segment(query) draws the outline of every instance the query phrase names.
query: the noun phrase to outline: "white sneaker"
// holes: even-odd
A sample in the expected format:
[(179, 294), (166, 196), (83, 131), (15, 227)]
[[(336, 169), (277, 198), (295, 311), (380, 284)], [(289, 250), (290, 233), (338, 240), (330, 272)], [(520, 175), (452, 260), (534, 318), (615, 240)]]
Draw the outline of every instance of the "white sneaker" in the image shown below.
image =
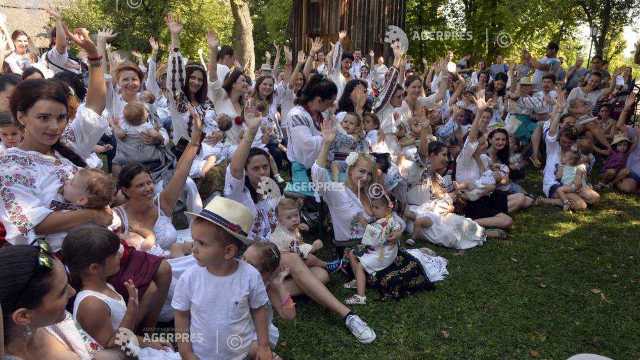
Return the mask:
[(349, 315), (345, 322), (346, 325), (359, 342), (366, 344), (372, 343), (376, 339), (376, 335), (374, 331), (357, 315)]
[(414, 240), (410, 238), (405, 241), (407, 245), (414, 246), (415, 246), (416, 243), (415, 240)]
[(356, 289), (357, 287), (356, 280), (354, 279), (346, 283), (344, 283), (343, 287), (346, 289)]

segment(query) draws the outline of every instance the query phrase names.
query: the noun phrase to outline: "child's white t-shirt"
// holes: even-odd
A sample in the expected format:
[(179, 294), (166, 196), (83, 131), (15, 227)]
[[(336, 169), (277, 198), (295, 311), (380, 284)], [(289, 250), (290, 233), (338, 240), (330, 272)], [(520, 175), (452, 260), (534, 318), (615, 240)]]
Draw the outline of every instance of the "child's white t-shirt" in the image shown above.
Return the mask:
[(190, 311), (190, 338), (194, 354), (202, 359), (244, 360), (249, 352), (251, 343), (257, 340), (257, 336), (250, 310), (259, 308), (267, 304), (268, 298), (263, 281), (258, 271), (246, 262), (238, 260), (238, 268), (233, 274), (226, 276), (217, 276), (210, 273), (204, 266), (191, 266), (178, 280), (171, 305), (176, 311)]
[(147, 121), (138, 126), (131, 125), (125, 121), (122, 121), (121, 125), (121, 129), (126, 133), (130, 135), (133, 134), (138, 134), (149, 131), (154, 129), (153, 125), (149, 122)]
[(558, 133), (553, 137), (548, 134), (549, 127), (546, 122), (543, 126), (543, 132), (545, 139), (547, 156), (546, 163), (544, 170), (543, 185), (543, 191), (546, 196), (550, 196), (549, 191), (553, 185), (558, 183), (555, 174), (557, 164), (560, 162), (561, 155), (561, 151), (558, 140)]

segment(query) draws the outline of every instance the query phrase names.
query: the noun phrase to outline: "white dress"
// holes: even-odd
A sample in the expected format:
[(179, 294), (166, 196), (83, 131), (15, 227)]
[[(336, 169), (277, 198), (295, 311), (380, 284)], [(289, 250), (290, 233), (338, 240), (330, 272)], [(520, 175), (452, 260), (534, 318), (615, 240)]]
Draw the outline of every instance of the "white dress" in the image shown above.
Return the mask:
[[(393, 263), (397, 256), (398, 251), (398, 247), (397, 243), (393, 244), (386, 243), (386, 239), (381, 239), (385, 241), (384, 245), (372, 246), (373, 247), (360, 256), (358, 258), (364, 269), (369, 274), (374, 274), (378, 271), (383, 270)], [(403, 231), (405, 227), (405, 223), (398, 215), (394, 213), (388, 224), (389, 229), (382, 234), (394, 232), (399, 230)], [(366, 229), (371, 227), (382, 228), (379, 227), (381, 220), (377, 220), (376, 223), (368, 225)], [(365, 244), (366, 235), (363, 239), (363, 244)]]
[[(51, 207), (51, 203), (58, 195), (60, 189), (66, 181), (72, 179), (79, 168), (55, 151), (53, 155), (47, 155), (34, 151), (25, 151), (15, 147), (5, 151), (0, 156), (0, 218), (6, 230), (6, 241), (14, 245), (30, 244), (38, 237), (35, 232), (35, 227), (54, 211)], [(81, 158), (87, 158), (108, 126), (107, 120), (82, 104), (78, 110), (74, 121), (69, 124), (62, 138)], [(49, 234), (45, 238), (49, 243), (53, 252), (59, 251), (66, 233)]]
[(208, 83), (208, 90), (207, 94), (218, 114), (226, 114), (232, 119), (232, 127), (226, 133), (230, 141), (235, 144), (239, 144), (241, 132), (244, 128), (243, 124), (239, 125), (236, 123), (235, 118), (241, 115), (236, 110), (226, 91), (222, 88), (223, 80), (219, 78), (217, 81)]
[(409, 208), (416, 214), (416, 218), (429, 218), (433, 224), (429, 227), (423, 228), (421, 233), (426, 239), (435, 244), (450, 248), (459, 249), (469, 249), (483, 244), (486, 240), (484, 229), (474, 221), (468, 218), (449, 212), (449, 208), (453, 203), (452, 198), (447, 194), (441, 199), (432, 199), (419, 206), (410, 206)]

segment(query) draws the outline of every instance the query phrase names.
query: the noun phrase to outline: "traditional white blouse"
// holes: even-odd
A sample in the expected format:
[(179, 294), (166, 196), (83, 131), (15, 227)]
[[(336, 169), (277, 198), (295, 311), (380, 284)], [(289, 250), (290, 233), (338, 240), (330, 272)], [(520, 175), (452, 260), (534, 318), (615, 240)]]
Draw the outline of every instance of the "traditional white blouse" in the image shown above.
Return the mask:
[(288, 127), (289, 137), (287, 145), (287, 156), (290, 161), (294, 161), (303, 164), (308, 170), (313, 165), (319, 154), (321, 149), (323, 139), (320, 131), (315, 125), (313, 119), (304, 107), (300, 106), (296, 106), (290, 110), (285, 121)]
[[(33, 151), (25, 151), (18, 148), (12, 148), (5, 151), (0, 157), (0, 218), (6, 230), (6, 240), (13, 245), (24, 244), (29, 244), (37, 238), (35, 227), (54, 211), (51, 206), (51, 202), (56, 198), (65, 182), (73, 177), (79, 168), (55, 151), (53, 155), (48, 155)], [(88, 157), (108, 126), (108, 121), (83, 104), (78, 110), (74, 121), (69, 124), (62, 138), (80, 157), (84, 158)], [(58, 251), (61, 247), (64, 235), (52, 234), (46, 236), (54, 252)]]
[(361, 239), (364, 233), (367, 224), (374, 219), (366, 213), (362, 204), (358, 196), (349, 189), (345, 184), (332, 181), (329, 171), (325, 168), (320, 167), (317, 163), (314, 163), (311, 170), (314, 184), (318, 192), (327, 204), (329, 209), (333, 225), (335, 241), (342, 242)]
[(222, 87), (222, 80), (218, 79), (217, 81), (208, 83), (208, 92), (207, 94), (210, 100), (213, 104), (218, 114), (225, 114), (232, 118), (232, 127), (226, 133), (230, 141), (235, 144), (239, 144), (240, 140), (240, 135), (244, 127), (236, 123), (235, 118), (241, 116), (236, 110), (226, 91)]

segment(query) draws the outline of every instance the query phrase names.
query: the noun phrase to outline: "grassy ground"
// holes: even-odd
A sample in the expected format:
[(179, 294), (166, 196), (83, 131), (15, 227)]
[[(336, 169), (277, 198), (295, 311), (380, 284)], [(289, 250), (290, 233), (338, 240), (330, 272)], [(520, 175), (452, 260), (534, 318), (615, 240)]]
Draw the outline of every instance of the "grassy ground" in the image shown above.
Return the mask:
[[(371, 345), (360, 345), (343, 325), (343, 321), (307, 299), (297, 299), (298, 319), (287, 323), (280, 321), (281, 343), (276, 351), (286, 359), (565, 359), (574, 354), (584, 352), (598, 353), (616, 359), (640, 359), (640, 199), (606, 192), (600, 204), (588, 212), (568, 214), (551, 207), (534, 208), (515, 215), (515, 224), (507, 241), (490, 241), (481, 247), (469, 250), (462, 254), (426, 243), (418, 243), (433, 249), (448, 259), (450, 276), (436, 287), (435, 291), (422, 293), (397, 301), (379, 301), (376, 291), (367, 291), (369, 305), (355, 307), (356, 311), (375, 329), (378, 339)], [(340, 300), (350, 295), (350, 290), (342, 289), (343, 277), (338, 275), (331, 280), (330, 289)], [(527, 188), (532, 189), (542, 182), (539, 177), (530, 177)]]

